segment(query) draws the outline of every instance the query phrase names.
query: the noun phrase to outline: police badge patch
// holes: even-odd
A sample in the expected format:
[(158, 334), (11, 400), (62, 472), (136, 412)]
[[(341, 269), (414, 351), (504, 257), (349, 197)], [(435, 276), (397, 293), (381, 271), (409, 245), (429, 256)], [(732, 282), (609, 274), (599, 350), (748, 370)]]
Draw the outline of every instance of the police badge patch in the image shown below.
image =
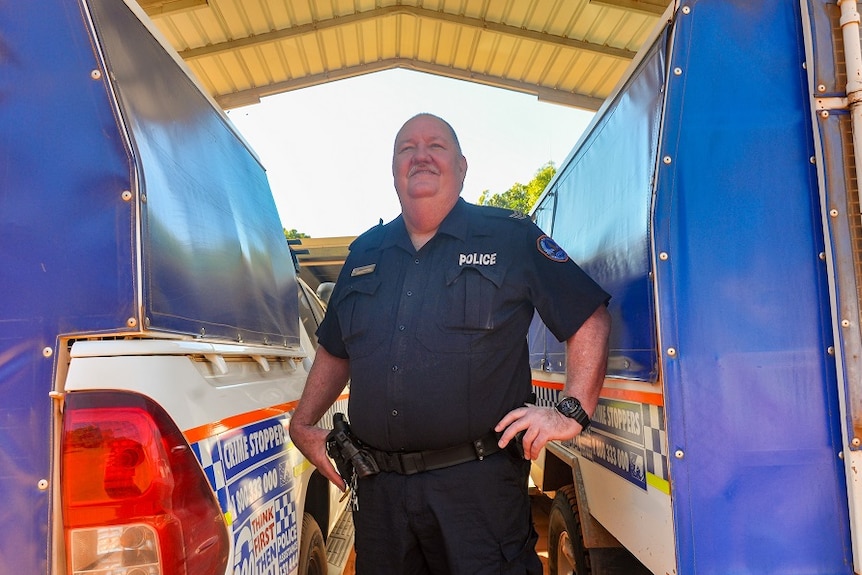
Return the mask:
[(556, 262), (568, 262), (569, 256), (553, 239), (546, 235), (542, 235), (537, 240), (537, 246), (540, 252), (549, 259)]

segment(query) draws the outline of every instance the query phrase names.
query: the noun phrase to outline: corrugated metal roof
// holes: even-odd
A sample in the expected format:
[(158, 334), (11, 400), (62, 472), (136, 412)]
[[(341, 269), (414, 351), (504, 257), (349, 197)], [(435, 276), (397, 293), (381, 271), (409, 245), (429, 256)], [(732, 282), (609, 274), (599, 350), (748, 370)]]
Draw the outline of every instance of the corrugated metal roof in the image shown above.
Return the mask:
[(295, 255), (300, 265), (299, 270), (299, 275), (306, 283), (315, 288), (322, 282), (335, 282), (349, 251), (349, 247), (356, 236), (347, 236), (343, 237), (315, 238), (306, 238), (290, 240), (292, 251)]
[(141, 5), (218, 103), (227, 108), (255, 103), (265, 96), (363, 74), (399, 67), (535, 94), (541, 99), (595, 111), (608, 96), (667, 5), (666, 0), (139, 0)]

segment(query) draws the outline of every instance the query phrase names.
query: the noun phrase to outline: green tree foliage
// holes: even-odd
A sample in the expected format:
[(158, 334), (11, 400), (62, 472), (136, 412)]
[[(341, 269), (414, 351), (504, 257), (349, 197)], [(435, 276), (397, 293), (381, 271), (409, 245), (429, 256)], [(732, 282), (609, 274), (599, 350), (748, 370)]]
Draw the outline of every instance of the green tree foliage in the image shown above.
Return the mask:
[(554, 162), (549, 162), (538, 170), (532, 180), (526, 184), (516, 183), (505, 192), (498, 194), (491, 194), (489, 190), (484, 190), (478, 200), (478, 204), (506, 208), (528, 214), (547, 185), (556, 173)]
[(301, 232), (299, 232), (295, 229), (288, 230), (283, 228), (283, 231), (286, 239), (293, 239), (310, 238), (311, 236)]

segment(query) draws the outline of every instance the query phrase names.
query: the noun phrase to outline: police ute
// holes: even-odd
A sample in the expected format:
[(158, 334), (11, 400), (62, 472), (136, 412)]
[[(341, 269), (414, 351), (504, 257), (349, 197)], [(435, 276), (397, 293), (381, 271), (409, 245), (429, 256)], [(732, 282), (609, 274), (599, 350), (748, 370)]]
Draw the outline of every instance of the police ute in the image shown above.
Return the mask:
[[(608, 375), (590, 427), (571, 442), (551, 442), (532, 473), (538, 487), (554, 496), (549, 518), (550, 573), (692, 575), (862, 574), (862, 215), (859, 185), (862, 162), (862, 64), (857, 2), (845, 0), (681, 0), (673, 2), (612, 96), (608, 98), (540, 198), (533, 213), (537, 223), (613, 296), (609, 309), (613, 318)], [(553, 406), (564, 381), (565, 350), (537, 320), (529, 336), (534, 384), (539, 403)]]
[[(133, 0), (28, 0), (0, 3), (0, 425), (0, 572), (27, 575), (240, 575), (341, 573), (353, 546), (352, 523), (340, 493), (311, 467), (289, 440), (288, 427), (315, 352), (314, 332), (324, 312), (313, 291), (299, 282), (262, 165), (217, 106), (205, 94)], [(331, 411), (346, 411), (347, 391)], [(331, 426), (331, 412), (321, 424)]]

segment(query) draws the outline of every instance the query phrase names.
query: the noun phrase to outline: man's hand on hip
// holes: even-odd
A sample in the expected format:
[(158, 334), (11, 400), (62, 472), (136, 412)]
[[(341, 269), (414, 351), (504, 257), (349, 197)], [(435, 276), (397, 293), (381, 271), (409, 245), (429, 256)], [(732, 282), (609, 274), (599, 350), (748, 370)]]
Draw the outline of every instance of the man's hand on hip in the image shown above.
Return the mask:
[(573, 438), (583, 430), (575, 420), (565, 417), (553, 407), (541, 407), (528, 405), (510, 411), (497, 425), (494, 430), (503, 434), (498, 444), (503, 449), (520, 431), (524, 431), (523, 443), (525, 459), (535, 460), (547, 442), (553, 440), (565, 440)]

